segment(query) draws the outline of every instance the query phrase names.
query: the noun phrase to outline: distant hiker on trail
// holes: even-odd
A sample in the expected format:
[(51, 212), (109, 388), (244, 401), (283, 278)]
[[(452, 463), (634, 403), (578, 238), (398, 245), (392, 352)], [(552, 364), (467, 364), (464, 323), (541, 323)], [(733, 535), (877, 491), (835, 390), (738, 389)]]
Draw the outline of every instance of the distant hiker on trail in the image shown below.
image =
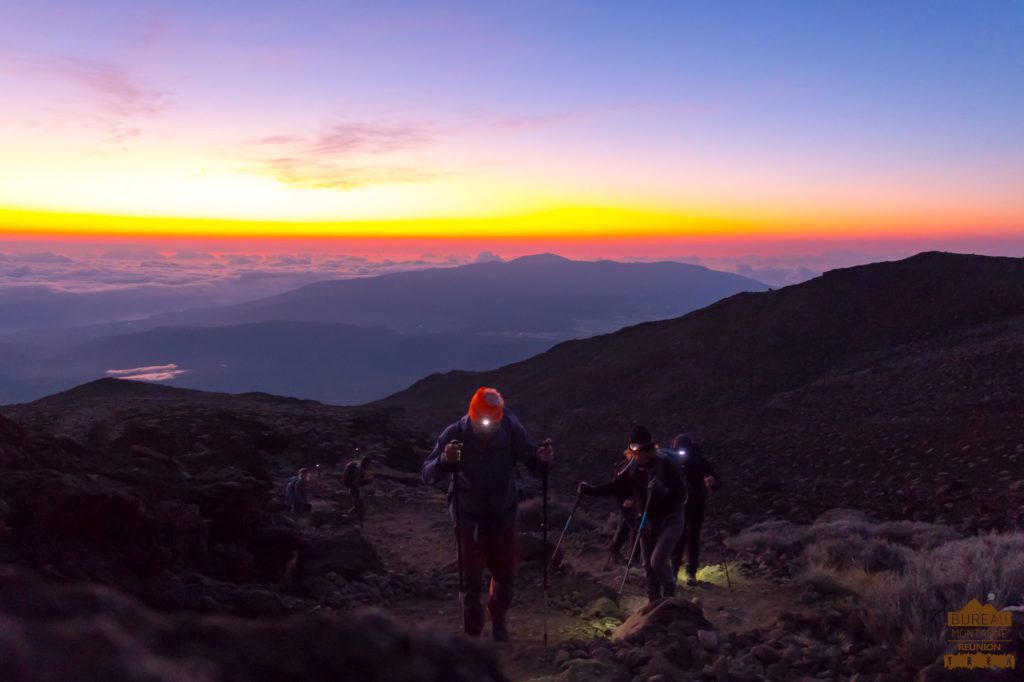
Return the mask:
[(679, 569), (683, 563), (683, 553), (687, 553), (686, 573), (688, 585), (697, 585), (696, 575), (699, 564), (700, 534), (706, 509), (707, 492), (721, 487), (720, 478), (710, 462), (704, 454), (703, 449), (686, 434), (679, 434), (674, 439), (673, 448), (682, 466), (689, 490), (689, 495), (684, 508), (685, 524), (684, 533), (673, 554), (674, 575), (678, 574)]
[(450, 513), (456, 526), (456, 539), (463, 585), (462, 602), (464, 631), (470, 636), (479, 636), (486, 621), (481, 601), (484, 566), (490, 570), (491, 578), (487, 606), (491, 618), (493, 639), (500, 642), (508, 640), (506, 614), (512, 603), (515, 577), (518, 561), (518, 493), (516, 481), (516, 463), (524, 463), (534, 474), (543, 474), (553, 460), (553, 450), (549, 443), (538, 445), (528, 434), (518, 419), (504, 408), (503, 400), (497, 389), (481, 387), (473, 396), (467, 414), (444, 430), (421, 470), (422, 479), (428, 484), (436, 484), (451, 476), (453, 488), (449, 490)]
[[(609, 547), (610, 551), (609, 556), (605, 564), (606, 569), (614, 562), (625, 562), (622, 553), (622, 547), (628, 543), (632, 543), (638, 519), (638, 513), (635, 508), (631, 492), (623, 489), (612, 492), (619, 512), (616, 530)], [(627, 449), (623, 454), (622, 459), (616, 463), (612, 479), (619, 475), (624, 468), (632, 461), (631, 451)]]
[(365, 516), (365, 506), (361, 496), (360, 490), (367, 482), (366, 472), (371, 459), (369, 456), (365, 456), (359, 461), (354, 460), (349, 462), (344, 469), (343, 478), (343, 484), (350, 492), (353, 502), (353, 510), (357, 516), (362, 520)]
[(646, 576), (646, 585), (649, 602), (675, 595), (676, 581), (673, 571), (672, 554), (683, 532), (683, 507), (686, 497), (685, 483), (678, 463), (659, 451), (653, 437), (645, 427), (637, 426), (632, 431), (629, 444), (630, 461), (611, 482), (597, 486), (584, 482), (579, 485), (579, 494), (599, 496), (614, 495), (629, 495), (633, 501), (633, 508), (642, 515), (646, 510), (647, 518), (640, 532), (640, 544)]
[(309, 475), (309, 469), (305, 468), (300, 468), (296, 475), (290, 478), (286, 484), (285, 490), (286, 502), (291, 513), (298, 513), (311, 511), (312, 507), (308, 500), (307, 490)]

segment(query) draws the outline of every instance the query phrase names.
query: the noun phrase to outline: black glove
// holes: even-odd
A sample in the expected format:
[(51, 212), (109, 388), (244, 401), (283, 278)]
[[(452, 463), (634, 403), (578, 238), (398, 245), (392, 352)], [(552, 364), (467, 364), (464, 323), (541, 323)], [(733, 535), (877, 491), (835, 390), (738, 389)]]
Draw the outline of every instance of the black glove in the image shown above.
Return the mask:
[(652, 478), (648, 484), (648, 493), (650, 497), (657, 498), (664, 496), (666, 493), (666, 489), (663, 483), (657, 478)]
[(583, 495), (592, 495), (595, 487), (587, 482), (580, 482), (578, 486), (578, 494)]

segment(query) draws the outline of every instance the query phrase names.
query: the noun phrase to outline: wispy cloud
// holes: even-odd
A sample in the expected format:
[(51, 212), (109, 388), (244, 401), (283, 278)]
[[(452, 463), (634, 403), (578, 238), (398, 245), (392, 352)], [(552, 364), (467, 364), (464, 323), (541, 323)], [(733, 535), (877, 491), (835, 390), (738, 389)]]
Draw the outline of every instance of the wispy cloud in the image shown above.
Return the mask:
[(436, 130), (425, 124), (383, 124), (363, 122), (343, 122), (334, 124), (315, 135), (273, 134), (254, 140), (251, 145), (271, 152), (258, 159), (250, 170), (260, 174), (268, 175), (285, 184), (306, 188), (347, 190), (376, 184), (418, 182), (437, 178), (441, 173), (435, 169), (412, 164), (403, 157), (406, 152), (423, 149), (437, 138)]
[(564, 124), (584, 118), (584, 114), (577, 112), (555, 112), (553, 113), (539, 114), (518, 116), (498, 119), (494, 122), (498, 127), (515, 131), (526, 131), (542, 129)]
[(53, 62), (52, 68), (67, 78), (82, 85), (91, 93), (105, 110), (114, 115), (126, 117), (150, 117), (155, 116), (165, 109), (169, 102), (169, 92), (145, 88), (133, 81), (124, 67), (113, 63), (77, 58), (65, 58)]
[(0, 45), (0, 72), (6, 72), (23, 79), (29, 79), (40, 89), (45, 88), (47, 92), (59, 90), (59, 85), (84, 93), (93, 104), (91, 109), (82, 109), (79, 99), (75, 101), (74, 123), (106, 131), (108, 141), (122, 143), (138, 137), (142, 134), (141, 121), (158, 116), (170, 105), (171, 92), (142, 84), (126, 67), (113, 62), (70, 56), (45, 55), (17, 50)]
[(180, 375), (188, 372), (188, 370), (182, 369), (176, 364), (172, 364), (125, 369), (110, 369), (106, 371), (106, 376), (126, 380), (147, 381), (166, 381)]
[(310, 142), (306, 147), (307, 153), (319, 156), (342, 156), (352, 154), (372, 155), (387, 154), (421, 146), (431, 141), (432, 136), (424, 125), (382, 125), (357, 122), (347, 122), (333, 125)]
[(295, 186), (314, 189), (336, 189), (347, 190), (370, 185), (424, 181), (436, 178), (438, 174), (427, 170), (395, 165), (350, 165), (338, 163), (324, 163), (313, 159), (298, 157), (283, 157), (265, 160), (260, 168), (275, 177), (278, 181)]

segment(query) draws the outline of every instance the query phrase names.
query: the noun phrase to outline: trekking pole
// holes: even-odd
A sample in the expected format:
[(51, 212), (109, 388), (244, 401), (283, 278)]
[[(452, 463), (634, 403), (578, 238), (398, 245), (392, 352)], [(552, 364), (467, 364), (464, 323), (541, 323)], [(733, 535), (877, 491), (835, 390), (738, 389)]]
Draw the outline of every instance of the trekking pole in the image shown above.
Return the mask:
[(548, 560), (549, 563), (556, 556), (561, 544), (580, 503), (581, 498), (581, 494), (577, 493), (576, 499), (573, 507), (568, 517), (554, 549), (553, 550), (551, 556)]
[[(547, 541), (547, 514), (548, 492), (548, 466), (546, 461), (543, 465), (542, 488), (542, 541), (546, 556), (548, 546)], [(543, 599), (544, 603), (543, 616), (543, 643), (545, 650), (548, 645), (548, 565), (550, 558), (545, 556), (543, 568)]]
[[(460, 615), (464, 623), (465, 618), (464, 613), (463, 594), (464, 584), (463, 567), (461, 545), (461, 535), (460, 514), (458, 490), (458, 462), (452, 472), (451, 487), (454, 510), (454, 532), (456, 541), (458, 574), (458, 587), (457, 600)], [(461, 444), (456, 441), (451, 442), (456, 443), (460, 449), (459, 461), (461, 458)]]
[(723, 530), (719, 535), (722, 548), (723, 563), (729, 591), (732, 592), (733, 590), (730, 577), (728, 565), (729, 561), (726, 542), (724, 538), (726, 533)]
[[(723, 551), (723, 561), (728, 588), (731, 593), (733, 589), (731, 582), (728, 565), (728, 555)], [(725, 545), (723, 541), (723, 548)]]
[(634, 556), (640, 541), (642, 530), (645, 524), (652, 496), (648, 490), (647, 499), (641, 519), (636, 531), (634, 542), (628, 560), (622, 582), (619, 589), (617, 599), (620, 600), (626, 583)]

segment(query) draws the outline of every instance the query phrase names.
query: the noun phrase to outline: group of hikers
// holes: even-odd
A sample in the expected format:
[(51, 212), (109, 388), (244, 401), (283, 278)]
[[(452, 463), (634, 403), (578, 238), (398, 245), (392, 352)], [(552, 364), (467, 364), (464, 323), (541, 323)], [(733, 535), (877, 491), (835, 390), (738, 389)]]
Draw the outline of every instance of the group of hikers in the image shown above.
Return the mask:
[[(365, 507), (360, 490), (368, 481), (367, 473), (371, 460), (370, 456), (365, 456), (360, 459), (348, 462), (343, 470), (342, 479), (342, 485), (348, 489), (352, 504), (352, 511), (358, 519), (363, 520), (365, 516)], [(309, 493), (309, 483), (311, 472), (309, 468), (303, 467), (286, 482), (285, 489), (286, 506), (291, 514), (300, 515), (312, 511)], [(321, 473), (321, 469), (318, 463), (314, 470), (319, 479)]]
[[(482, 599), (484, 567), (491, 573), (487, 604), (494, 641), (508, 641), (507, 612), (512, 602), (518, 558), (518, 504), (521, 499), (515, 466), (520, 462), (535, 474), (544, 476), (546, 506), (546, 475), (555, 458), (551, 441), (535, 442), (517, 418), (505, 409), (501, 394), (493, 388), (481, 387), (473, 394), (467, 414), (443, 430), (420, 472), (424, 482), (433, 485), (449, 480), (449, 511), (455, 526), (464, 631), (471, 636), (480, 636), (486, 621)], [(597, 485), (581, 482), (577, 495), (612, 496), (618, 506), (619, 524), (610, 548), (612, 557), (619, 557), (627, 540), (631, 548), (640, 547), (649, 601), (675, 595), (678, 574), (686, 554), (686, 584), (697, 585), (700, 533), (707, 502), (707, 492), (719, 488), (721, 480), (697, 443), (685, 433), (674, 437), (672, 449), (660, 448), (647, 427), (633, 427), (622, 460), (617, 464), (611, 481)]]
[[(421, 468), (423, 482), (432, 485), (448, 481), (449, 512), (454, 523), (464, 632), (479, 637), (489, 614), (494, 641), (508, 641), (507, 613), (512, 603), (519, 556), (518, 504), (521, 498), (516, 464), (524, 464), (533, 474), (544, 477), (546, 506), (546, 475), (555, 458), (551, 440), (536, 442), (512, 413), (504, 409), (504, 399), (496, 389), (481, 386), (472, 397), (467, 414), (445, 428)], [(581, 496), (608, 496), (614, 499), (619, 516), (606, 567), (614, 560), (623, 561), (622, 549), (628, 544), (627, 570), (639, 546), (649, 601), (674, 596), (685, 555), (686, 584), (696, 586), (701, 532), (709, 492), (720, 487), (720, 478), (698, 444), (687, 434), (676, 435), (670, 448), (661, 448), (646, 426), (634, 426), (610, 480), (602, 484), (578, 483), (577, 505)], [(362, 520), (366, 511), (359, 489), (366, 485), (369, 456), (346, 464), (341, 482), (350, 492), (355, 514)], [(308, 492), (310, 469), (303, 468), (285, 484), (286, 501), (291, 512), (299, 514), (312, 510)], [(484, 568), (491, 573), (485, 611), (482, 602)]]

